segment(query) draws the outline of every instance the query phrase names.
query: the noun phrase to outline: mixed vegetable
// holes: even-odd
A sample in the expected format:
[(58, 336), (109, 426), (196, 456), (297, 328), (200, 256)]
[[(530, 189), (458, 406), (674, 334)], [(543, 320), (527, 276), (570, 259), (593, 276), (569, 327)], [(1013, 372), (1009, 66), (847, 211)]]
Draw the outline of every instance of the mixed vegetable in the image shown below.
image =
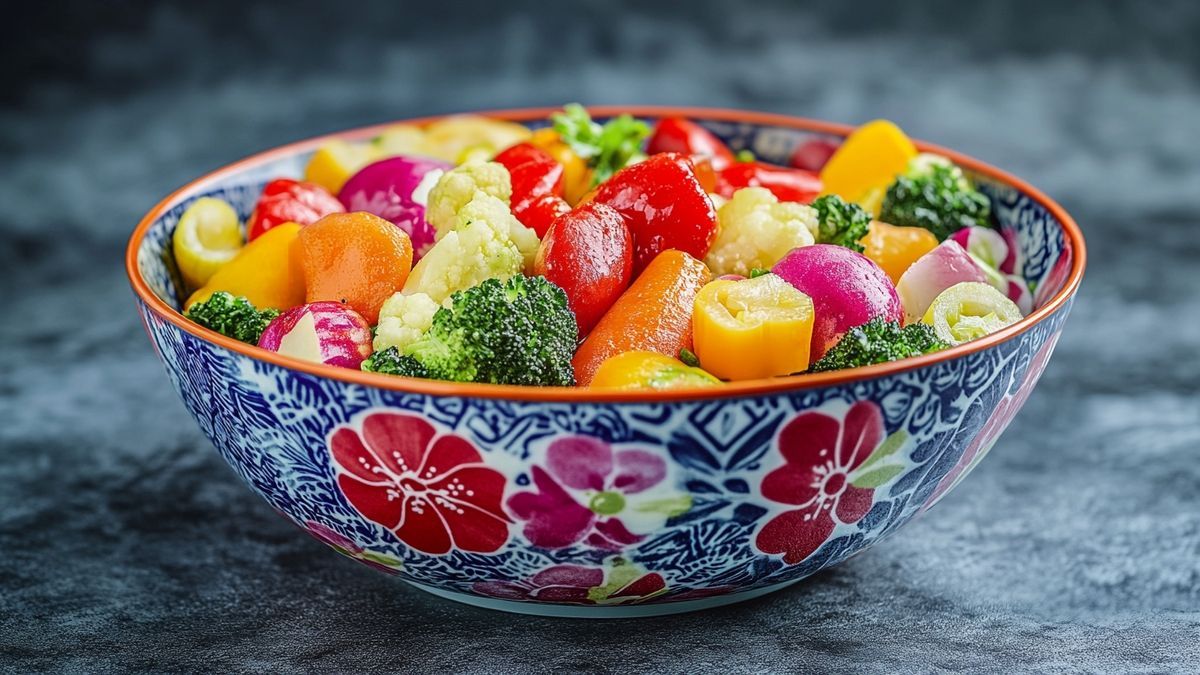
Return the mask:
[(625, 114), (600, 124), (574, 103), (552, 117), (552, 126), (534, 131), (513, 123), (472, 116), (451, 117), (424, 127), (399, 124), (367, 143), (330, 142), (311, 155), (302, 181), (284, 177), (267, 183), (250, 218), (242, 224), (231, 205), (213, 198), (197, 199), (181, 217), (172, 239), (175, 259), (189, 291), (184, 316), (218, 333), (279, 353), (320, 363), (392, 375), (462, 382), (642, 389), (722, 386), (725, 382), (851, 368), (931, 353), (992, 333), (1019, 320), (1033, 308), (1030, 290), (1018, 275), (1016, 243), (992, 227), (990, 203), (960, 168), (942, 156), (920, 153), (896, 126), (883, 120), (863, 125), (840, 144), (818, 138), (796, 147), (788, 166), (774, 166), (732, 149), (706, 128), (690, 120), (666, 117), (653, 126)]

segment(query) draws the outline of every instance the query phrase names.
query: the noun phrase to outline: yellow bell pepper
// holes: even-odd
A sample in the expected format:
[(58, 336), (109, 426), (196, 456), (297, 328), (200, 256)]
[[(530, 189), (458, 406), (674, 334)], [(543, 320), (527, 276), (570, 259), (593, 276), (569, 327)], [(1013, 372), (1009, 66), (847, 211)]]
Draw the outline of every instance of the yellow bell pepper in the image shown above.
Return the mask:
[(824, 194), (835, 194), (861, 205), (874, 215), (878, 215), (884, 191), (907, 168), (909, 161), (917, 156), (917, 150), (911, 140), (894, 124), (885, 120), (876, 120), (860, 126), (846, 139), (825, 165), (820, 173)]
[(350, 143), (339, 140), (333, 140), (320, 147), (312, 156), (306, 166), (304, 180), (321, 186), (334, 195), (338, 193), (347, 180), (361, 168), (381, 157), (381, 153), (375, 145), (369, 144)]
[(895, 226), (878, 220), (871, 222), (869, 232), (859, 242), (864, 248), (864, 255), (880, 266), (888, 275), (894, 284), (898, 283), (901, 276), (917, 259), (937, 247), (939, 243), (935, 235), (923, 228)]
[(569, 145), (562, 141), (557, 132), (550, 128), (543, 128), (534, 132), (529, 142), (545, 151), (564, 167), (564, 199), (573, 206), (578, 206), (591, 189), (592, 172), (585, 161), (572, 150)]
[(283, 310), (305, 303), (304, 275), (300, 266), (298, 247), (293, 247), (302, 226), (294, 223), (283, 223), (267, 231), (243, 247), (235, 257), (216, 271), (204, 286), (190, 296), (183, 308), (207, 299), (215, 292), (224, 291), (236, 296), (244, 296), (258, 309), (271, 308)]
[(696, 353), (703, 367), (722, 379), (740, 380), (788, 375), (808, 369), (814, 317), (814, 307), (811, 298), (773, 273), (742, 280), (716, 280), (703, 287), (696, 298), (693, 316), (693, 338)]
[(244, 244), (241, 226), (236, 212), (226, 201), (208, 197), (201, 197), (188, 207), (180, 217), (172, 237), (172, 247), (177, 265), (184, 280), (190, 289), (202, 286), (222, 267), (236, 256)]
[(628, 389), (654, 389), (658, 390), (716, 386), (721, 385), (721, 381), (702, 369), (688, 366), (679, 360), (659, 353), (647, 351), (629, 351), (612, 356), (601, 363), (589, 386), (603, 388)]

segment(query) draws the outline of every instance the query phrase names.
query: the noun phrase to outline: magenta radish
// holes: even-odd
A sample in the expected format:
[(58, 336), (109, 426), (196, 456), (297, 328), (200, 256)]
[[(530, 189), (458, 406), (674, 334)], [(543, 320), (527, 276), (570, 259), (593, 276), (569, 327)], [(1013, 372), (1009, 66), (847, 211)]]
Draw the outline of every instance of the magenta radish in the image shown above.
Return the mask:
[(313, 362), (355, 369), (372, 353), (372, 337), (369, 324), (360, 314), (338, 302), (322, 301), (295, 307), (282, 313), (268, 324), (259, 341), (258, 346), (271, 351)]
[(903, 316), (903, 307), (888, 275), (870, 259), (845, 247), (826, 244), (817, 244), (793, 249), (777, 262), (771, 271), (811, 297), (814, 305), (814, 321), (810, 357), (814, 361), (824, 355), (846, 331), (876, 318), (883, 318), (889, 321), (900, 321)]
[(415, 262), (433, 245), (435, 232), (425, 219), (426, 199), (430, 190), (444, 171), (452, 168), (450, 164), (437, 160), (420, 157), (396, 156), (367, 165), (347, 180), (337, 196), (349, 212), (365, 211), (389, 220), (408, 234), (412, 240)]
[(966, 282), (988, 283), (987, 276), (976, 262), (955, 239), (948, 239), (931, 251), (917, 259), (903, 274), (896, 285), (896, 289), (902, 302), (907, 323), (919, 321), (935, 298), (943, 291), (959, 283)]

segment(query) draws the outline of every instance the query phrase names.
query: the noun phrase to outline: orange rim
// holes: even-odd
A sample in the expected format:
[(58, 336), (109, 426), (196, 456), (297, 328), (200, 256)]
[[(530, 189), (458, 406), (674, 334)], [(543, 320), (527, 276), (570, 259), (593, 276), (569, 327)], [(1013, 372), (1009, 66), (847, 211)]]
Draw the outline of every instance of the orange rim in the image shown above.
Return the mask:
[[(142, 278), (137, 265), (137, 251), (147, 230), (165, 212), (190, 195), (201, 192), (218, 181), (253, 166), (313, 150), (331, 139), (358, 140), (369, 138), (398, 122), (424, 124), (449, 116), (441, 115), (375, 125), (308, 139), (256, 154), (211, 172), (179, 188), (157, 204), (143, 217), (129, 239), (125, 259), (126, 270), (136, 295), (158, 316), (192, 335), (242, 355), (288, 369), (353, 384), (423, 395), (484, 398), (543, 402), (650, 403), (752, 396), (818, 388), (877, 378), (922, 368), (939, 362), (957, 359), (995, 346), (1023, 334), (1061, 309), (1077, 291), (1086, 265), (1085, 241), (1077, 224), (1062, 207), (1025, 181), (976, 159), (923, 141), (915, 141), (919, 150), (943, 154), (967, 170), (1017, 189), (1044, 207), (1061, 224), (1073, 254), (1071, 273), (1063, 287), (1048, 303), (1019, 322), (985, 337), (933, 354), (841, 371), (733, 382), (720, 387), (683, 390), (607, 390), (576, 387), (545, 387), (447, 382), (396, 377), (307, 362), (246, 344), (194, 324), (155, 295)], [(652, 118), (671, 116), (782, 127), (845, 137), (855, 127), (785, 115), (727, 109), (651, 106), (596, 106), (588, 109), (598, 117), (623, 113)], [(560, 108), (483, 111), (476, 114), (517, 122), (544, 119)]]

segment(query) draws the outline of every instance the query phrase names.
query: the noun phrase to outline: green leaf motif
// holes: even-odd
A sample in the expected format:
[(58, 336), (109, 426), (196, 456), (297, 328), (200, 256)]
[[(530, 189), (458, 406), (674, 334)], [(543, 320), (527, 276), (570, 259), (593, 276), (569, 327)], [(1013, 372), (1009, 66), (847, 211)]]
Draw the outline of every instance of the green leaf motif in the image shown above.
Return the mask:
[(903, 430), (899, 430), (886, 437), (884, 440), (858, 468), (858, 472), (861, 473), (869, 467), (883, 459), (899, 451), (904, 445), (908, 438), (908, 434)]
[(863, 473), (859, 471), (851, 480), (851, 484), (859, 488), (866, 488), (873, 489), (883, 485), (903, 471), (906, 465), (900, 464), (889, 464)]
[(690, 494), (683, 494), (674, 497), (659, 499), (638, 504), (634, 510), (647, 513), (661, 513), (669, 518), (681, 515), (687, 512), (692, 507), (692, 499)]

